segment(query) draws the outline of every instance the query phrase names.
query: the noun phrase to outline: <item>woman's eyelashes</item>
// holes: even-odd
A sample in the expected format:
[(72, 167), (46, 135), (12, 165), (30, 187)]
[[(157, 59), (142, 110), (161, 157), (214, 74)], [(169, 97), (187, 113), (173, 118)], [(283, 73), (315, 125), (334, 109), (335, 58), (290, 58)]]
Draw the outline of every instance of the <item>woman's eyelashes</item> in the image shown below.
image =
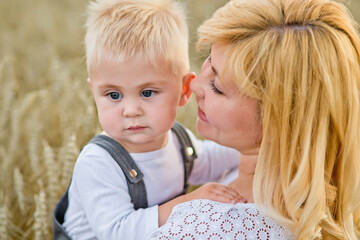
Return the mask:
[(222, 95), (224, 93), (220, 91), (215, 85), (215, 80), (211, 80), (210, 82), (210, 86), (213, 92), (216, 92), (214, 93)]
[[(215, 81), (214, 79), (210, 81), (210, 86), (213, 92), (215, 92), (217, 94), (223, 95), (223, 92), (218, 89), (215, 85)], [(211, 62), (211, 56), (210, 54), (205, 63), (208, 63), (210, 67), (211, 65), (210, 66)]]

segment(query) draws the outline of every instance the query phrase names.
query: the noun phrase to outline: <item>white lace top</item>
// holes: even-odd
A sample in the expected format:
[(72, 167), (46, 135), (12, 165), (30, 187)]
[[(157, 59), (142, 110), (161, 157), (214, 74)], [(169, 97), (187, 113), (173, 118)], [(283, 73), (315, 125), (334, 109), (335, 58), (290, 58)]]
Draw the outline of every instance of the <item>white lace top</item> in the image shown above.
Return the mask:
[(281, 225), (271, 218), (261, 214), (255, 204), (226, 204), (203, 199), (188, 202), (175, 206), (167, 222), (160, 228), (156, 232), (152, 233), (148, 239), (169, 239), (173, 240), (177, 239), (188, 240), (188, 239), (195, 240), (205, 240), (238, 239), (249, 240), (253, 239), (260, 240), (290, 240), (295, 239), (290, 231), (281, 226)]

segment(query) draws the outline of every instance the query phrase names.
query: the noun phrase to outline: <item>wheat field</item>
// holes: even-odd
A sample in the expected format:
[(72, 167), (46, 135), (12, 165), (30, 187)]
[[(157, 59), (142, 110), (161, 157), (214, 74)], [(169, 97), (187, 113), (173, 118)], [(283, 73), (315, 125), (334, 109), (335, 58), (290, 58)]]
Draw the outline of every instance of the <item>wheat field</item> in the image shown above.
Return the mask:
[[(74, 1), (70, 0), (0, 0), (0, 160), (0, 240), (23, 239), (52, 239), (52, 211), (56, 202), (67, 187), (71, 177), (73, 165), (80, 150), (100, 129), (96, 114), (96, 109), (86, 81), (87, 76), (83, 48), (84, 26), (84, 11), (87, 1), (83, 0)], [(192, 71), (198, 73), (203, 57), (196, 55), (194, 49), (196, 38), (196, 29), (203, 20), (211, 16), (213, 11), (224, 4), (226, 0), (182, 0), (187, 4), (190, 32), (190, 52)], [(193, 98), (188, 105), (179, 110), (177, 119), (195, 132), (196, 105)], [(348, 3), (355, 19), (360, 20), (360, 0), (354, 0)]]

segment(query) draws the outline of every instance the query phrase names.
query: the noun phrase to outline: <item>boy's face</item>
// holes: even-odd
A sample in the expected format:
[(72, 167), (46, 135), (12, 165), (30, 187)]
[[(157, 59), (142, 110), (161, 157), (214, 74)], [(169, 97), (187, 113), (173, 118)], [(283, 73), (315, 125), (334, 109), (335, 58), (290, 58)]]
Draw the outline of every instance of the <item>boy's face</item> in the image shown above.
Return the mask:
[(123, 145), (128, 152), (144, 152), (156, 150), (166, 145), (167, 139), (167, 132), (172, 126), (176, 117), (176, 110), (177, 106), (185, 104), (182, 98), (182, 79), (172, 74), (165, 65), (160, 65), (156, 68), (144, 60), (134, 59), (129, 59), (121, 63), (116, 63), (103, 58), (98, 64), (94, 64), (91, 69), (89, 82), (97, 107), (100, 123), (105, 133)]

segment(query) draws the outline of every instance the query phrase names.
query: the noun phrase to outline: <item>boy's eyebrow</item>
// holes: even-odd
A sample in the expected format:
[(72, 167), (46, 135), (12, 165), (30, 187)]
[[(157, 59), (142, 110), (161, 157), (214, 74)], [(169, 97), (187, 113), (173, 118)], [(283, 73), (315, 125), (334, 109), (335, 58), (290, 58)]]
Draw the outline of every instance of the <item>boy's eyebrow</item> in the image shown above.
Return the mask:
[(160, 85), (168, 81), (165, 79), (158, 79), (157, 81), (153, 82), (146, 82), (138, 86), (140, 88), (145, 88), (149, 86)]
[[(166, 82), (168, 80), (164, 79), (163, 80), (159, 80), (155, 82), (146, 82), (140, 85), (136, 86), (138, 88), (144, 88), (155, 85), (156, 83), (156, 85), (160, 85)], [(120, 88), (120, 89), (124, 87), (121, 86), (112, 84), (104, 83), (105, 84), (101, 84), (97, 87), (102, 88)]]
[(106, 84), (101, 84), (97, 87), (102, 88), (118, 88), (119, 86), (111, 84), (105, 83)]

